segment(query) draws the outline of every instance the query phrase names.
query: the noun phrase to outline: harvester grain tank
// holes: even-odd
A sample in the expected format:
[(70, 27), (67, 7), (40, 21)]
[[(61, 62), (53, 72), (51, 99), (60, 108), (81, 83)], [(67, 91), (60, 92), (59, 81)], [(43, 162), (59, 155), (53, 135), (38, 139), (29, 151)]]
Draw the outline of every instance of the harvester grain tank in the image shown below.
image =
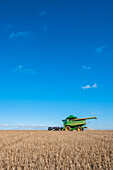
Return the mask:
[(70, 116), (63, 120), (62, 119), (63, 123), (63, 130), (70, 131), (75, 130), (79, 131), (83, 131), (85, 127), (86, 129), (87, 127), (83, 125), (86, 125), (86, 120), (89, 119), (98, 119), (95, 117), (82, 118), (78, 118), (72, 115), (70, 115)]

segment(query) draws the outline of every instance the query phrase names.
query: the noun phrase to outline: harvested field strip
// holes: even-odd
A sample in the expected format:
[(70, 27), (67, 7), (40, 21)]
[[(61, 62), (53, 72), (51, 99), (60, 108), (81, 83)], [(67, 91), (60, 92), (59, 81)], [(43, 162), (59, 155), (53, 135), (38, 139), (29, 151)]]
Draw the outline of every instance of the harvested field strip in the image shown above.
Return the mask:
[(33, 169), (31, 170), (38, 169), (40, 170), (45, 169), (51, 170), (58, 169), (66, 170), (70, 169), (74, 170), (87, 169), (107, 169), (112, 170), (113, 160), (113, 131), (89, 131), (79, 132), (75, 131), (71, 132), (59, 131), (61, 132), (51, 131), (0, 131), (0, 147), (2, 146), (0, 153), (1, 153), (0, 158), (0, 169)]

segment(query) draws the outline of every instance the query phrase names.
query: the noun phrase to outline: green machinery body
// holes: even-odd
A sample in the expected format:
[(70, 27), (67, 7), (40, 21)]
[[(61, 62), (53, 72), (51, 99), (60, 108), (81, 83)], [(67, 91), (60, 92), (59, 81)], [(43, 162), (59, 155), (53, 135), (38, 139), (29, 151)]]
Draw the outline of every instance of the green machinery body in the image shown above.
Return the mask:
[(78, 118), (72, 115), (70, 115), (70, 116), (63, 120), (62, 119), (63, 123), (63, 130), (69, 131), (76, 130), (80, 131), (85, 130), (83, 129), (88, 127), (84, 126), (85, 124), (86, 126), (86, 121), (84, 120), (89, 119), (98, 119), (96, 117), (82, 118), (78, 119)]

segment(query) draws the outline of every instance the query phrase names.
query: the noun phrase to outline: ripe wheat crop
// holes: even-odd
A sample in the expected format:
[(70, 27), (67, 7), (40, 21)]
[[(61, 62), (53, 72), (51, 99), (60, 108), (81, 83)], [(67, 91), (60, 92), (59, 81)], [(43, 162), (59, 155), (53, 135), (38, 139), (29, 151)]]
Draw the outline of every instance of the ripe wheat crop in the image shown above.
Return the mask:
[(3, 170), (86, 170), (90, 169), (99, 170), (97, 169), (104, 170), (113, 170), (113, 131), (85, 131), (81, 132), (73, 131), (69, 132), (63, 131), (0, 131), (0, 169)]

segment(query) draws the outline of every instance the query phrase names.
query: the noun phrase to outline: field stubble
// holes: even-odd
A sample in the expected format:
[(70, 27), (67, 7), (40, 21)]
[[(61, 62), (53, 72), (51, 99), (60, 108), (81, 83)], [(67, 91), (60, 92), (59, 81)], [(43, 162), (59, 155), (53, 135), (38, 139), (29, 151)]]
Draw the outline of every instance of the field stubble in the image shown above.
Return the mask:
[(33, 170), (37, 169), (42, 170), (70, 170), (70, 169), (75, 170), (79, 170), (98, 169), (113, 170), (113, 131), (86, 131), (80, 132), (74, 131), (70, 132), (62, 131), (0, 131), (0, 169), (11, 170), (26, 170), (28, 169)]

